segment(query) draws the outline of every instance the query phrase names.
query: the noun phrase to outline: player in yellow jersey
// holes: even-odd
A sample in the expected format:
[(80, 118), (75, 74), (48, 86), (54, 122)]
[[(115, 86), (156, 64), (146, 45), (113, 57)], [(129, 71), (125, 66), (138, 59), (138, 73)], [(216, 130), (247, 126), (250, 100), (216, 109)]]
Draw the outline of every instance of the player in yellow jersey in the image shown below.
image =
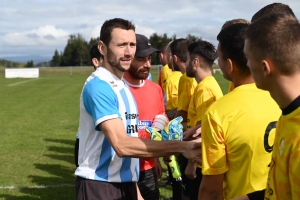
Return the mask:
[[(176, 116), (180, 116), (183, 118), (182, 123), (184, 131), (186, 129), (187, 117), (188, 106), (191, 98), (194, 92), (194, 90), (197, 84), (195, 79), (186, 76), (186, 66), (185, 64), (187, 60), (188, 50), (188, 46), (191, 42), (190, 41), (186, 39), (181, 38), (173, 41), (170, 45), (173, 63), (173, 67), (175, 70), (179, 70), (183, 75), (180, 77), (178, 89), (178, 104)], [(186, 200), (188, 197), (188, 190), (189, 192), (188, 184), (188, 180), (184, 173), (183, 173), (185, 167), (187, 163), (187, 159), (182, 156), (179, 155), (180, 169), (183, 170), (181, 173), (182, 182), (183, 188), (183, 194)]]
[(160, 72), (159, 77), (158, 83), (162, 88), (162, 89), (165, 93), (165, 87), (167, 78), (173, 73), (172, 66), (169, 66), (170, 58), (169, 60), (170, 46), (171, 41), (170, 43), (163, 45), (160, 49), (161, 53), (159, 54), (160, 58), (160, 62), (161, 62), (163, 66)]
[(235, 89), (226, 95), (219, 99), (208, 108), (202, 121), (202, 170), (203, 176), (199, 191), (199, 200), (216, 199), (232, 199), (236, 198), (265, 189), (268, 171), (268, 166), (270, 162), (271, 156), (261, 145), (268, 125), (274, 123), (278, 120), (280, 113), (280, 109), (268, 92), (261, 90), (256, 87), (251, 75), (250, 71), (246, 64), (247, 60), (243, 52), (245, 31), (249, 25), (245, 24), (234, 24), (225, 28), (218, 34), (217, 38), (219, 42), (217, 50), (219, 58), (218, 62), (225, 78), (230, 81), (235, 85)]
[(293, 200), (300, 199), (300, 58), (299, 54), (300, 50), (300, 24), (293, 14), (280, 13), (276, 14), (266, 15), (258, 19), (251, 24), (246, 33), (244, 52), (248, 60), (248, 65), (251, 71), (257, 87), (264, 90), (268, 90), (273, 98), (282, 110), (282, 114), (277, 124), (275, 139), (273, 147), (267, 142), (268, 134), (265, 134), (265, 139), (260, 142), (264, 142), (265, 151), (272, 152), (272, 157), (265, 195), (265, 200), (279, 200), (284, 199)]
[[(202, 119), (207, 108), (214, 102), (218, 99), (223, 96), (222, 90), (216, 80), (212, 75), (212, 66), (214, 61), (217, 57), (215, 47), (210, 43), (206, 41), (201, 41), (190, 44), (188, 47), (188, 52), (189, 52), (186, 71), (187, 76), (195, 78), (198, 84), (191, 99), (188, 110), (187, 125), (187, 130), (188, 130), (198, 125), (197, 128), (200, 126)], [(201, 167), (197, 168), (195, 162), (189, 161), (187, 166), (184, 170), (187, 177), (190, 179), (188, 183), (189, 185), (189, 196), (190, 200), (198, 200), (198, 192), (199, 188), (202, 178)]]
[[(244, 19), (238, 18), (239, 19), (234, 19), (226, 21), (223, 25), (221, 29), (221, 30), (233, 24), (241, 23), (250, 24), (250, 22), (249, 21)], [(234, 86), (233, 82), (230, 81), (229, 84), (228, 88), (228, 92), (227, 93), (231, 92), (234, 88)]]
[(168, 117), (170, 120), (174, 118), (176, 114), (178, 105), (178, 91), (180, 76), (181, 78), (182, 74), (180, 71), (174, 71), (168, 78), (166, 82), (166, 89), (165, 93), (166, 97), (166, 113), (168, 116)]
[(197, 84), (196, 80), (192, 77), (188, 77), (186, 74), (186, 66), (185, 64), (187, 60), (188, 50), (188, 46), (191, 42), (186, 39), (181, 38), (173, 41), (170, 46), (171, 52), (173, 59), (173, 65), (174, 69), (178, 71), (179, 70), (183, 75), (180, 77), (178, 91), (178, 105), (177, 112), (176, 116), (182, 116), (183, 119), (182, 122), (185, 131), (186, 128), (187, 116), (188, 107), (195, 88)]

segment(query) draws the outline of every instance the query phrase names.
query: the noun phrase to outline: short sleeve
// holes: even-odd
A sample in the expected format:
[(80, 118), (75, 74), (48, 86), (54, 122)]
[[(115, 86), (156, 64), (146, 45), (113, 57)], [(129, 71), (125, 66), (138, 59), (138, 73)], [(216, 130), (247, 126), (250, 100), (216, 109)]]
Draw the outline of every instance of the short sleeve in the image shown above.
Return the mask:
[(177, 86), (173, 84), (172, 83), (171, 79), (170, 81), (167, 81), (166, 86), (166, 110), (172, 110), (176, 108), (177, 108), (178, 102), (178, 90), (176, 88)]
[(178, 110), (182, 110), (187, 112), (189, 107), (190, 101), (194, 92), (195, 88), (194, 82), (192, 78), (185, 78), (185, 75), (183, 75), (180, 79), (179, 83), (178, 96)]
[(121, 116), (118, 109), (118, 102), (117, 97), (111, 86), (104, 81), (101, 80), (97, 78), (94, 78), (94, 80), (89, 81), (85, 86), (82, 93), (82, 97), (84, 106), (86, 110), (92, 117), (94, 121), (96, 130), (99, 130), (98, 125), (99, 124), (104, 121), (110, 119), (117, 118), (121, 118)]
[(228, 169), (228, 164), (227, 164), (225, 144), (223, 131), (219, 124), (217, 124), (213, 118), (211, 116), (209, 112), (205, 114), (205, 115), (202, 122), (202, 135), (201, 133), (202, 141), (202, 171), (203, 175), (217, 175), (225, 173)]
[(212, 94), (208, 89), (204, 87), (205, 88), (201, 88), (198, 92), (197, 90), (197, 96), (195, 102), (196, 100), (196, 108), (197, 118), (197, 122), (202, 121), (203, 118), (207, 109), (208, 109), (211, 104), (215, 102), (215, 98)]

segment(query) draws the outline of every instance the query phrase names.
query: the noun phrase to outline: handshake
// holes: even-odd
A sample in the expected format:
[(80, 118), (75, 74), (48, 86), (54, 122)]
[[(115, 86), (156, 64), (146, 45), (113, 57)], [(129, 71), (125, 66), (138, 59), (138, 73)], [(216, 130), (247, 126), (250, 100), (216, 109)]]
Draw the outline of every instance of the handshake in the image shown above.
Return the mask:
[(181, 123), (182, 119), (182, 117), (180, 116), (176, 118), (175, 118), (168, 123), (166, 122), (168, 121), (166, 117), (163, 115), (157, 115), (154, 120), (153, 123), (152, 127), (146, 127), (146, 133), (147, 131), (150, 135), (151, 140), (162, 141), (172, 140), (176, 140), (181, 141), (183, 137), (183, 127)]

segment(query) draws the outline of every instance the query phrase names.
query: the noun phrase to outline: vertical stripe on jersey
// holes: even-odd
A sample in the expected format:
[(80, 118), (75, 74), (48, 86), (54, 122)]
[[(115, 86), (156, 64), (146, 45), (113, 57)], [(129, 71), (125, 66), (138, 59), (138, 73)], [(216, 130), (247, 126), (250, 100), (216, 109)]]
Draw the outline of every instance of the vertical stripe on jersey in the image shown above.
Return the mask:
[[(109, 142), (105, 136), (103, 142), (102, 146), (102, 150), (100, 156), (99, 163), (95, 171), (95, 179), (98, 180), (104, 179), (106, 182), (108, 179), (108, 168), (112, 159), (113, 154), (113, 150)], [(106, 151), (103, 151), (104, 150)], [(99, 167), (100, 166), (102, 167)]]
[[(120, 91), (121, 96), (123, 100), (125, 107), (125, 108), (127, 115), (130, 114), (131, 114), (130, 104), (125, 90), (123, 87)], [(130, 126), (131, 122), (131, 117), (126, 118), (128, 117), (125, 114), (126, 122), (126, 127), (125, 127), (127, 135), (131, 136), (131, 130), (129, 135), (128, 131), (128, 127)]]
[[(129, 170), (131, 165), (131, 160), (126, 159), (122, 159), (122, 164), (120, 172), (121, 180), (122, 183), (125, 179), (126, 180), (132, 179), (132, 170), (130, 174), (127, 172), (128, 173), (124, 173)], [(131, 114), (130, 104), (126, 93), (124, 88), (123, 87), (120, 91), (121, 96), (123, 100), (127, 114)], [(129, 116), (128, 118), (125, 116), (127, 118), (126, 121), (126, 125), (125, 130), (126, 128), (127, 135), (131, 136), (131, 132), (129, 135), (128, 132), (128, 126), (130, 126), (131, 122), (131, 120)]]

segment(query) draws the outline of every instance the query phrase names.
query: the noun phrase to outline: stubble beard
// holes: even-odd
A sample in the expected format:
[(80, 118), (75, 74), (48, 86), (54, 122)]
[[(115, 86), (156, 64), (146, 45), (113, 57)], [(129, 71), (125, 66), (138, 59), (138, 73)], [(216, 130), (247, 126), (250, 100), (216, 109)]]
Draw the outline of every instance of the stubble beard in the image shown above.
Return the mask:
[[(125, 68), (121, 66), (120, 61), (120, 60), (118, 61), (116, 57), (114, 55), (112, 51), (108, 48), (107, 55), (107, 61), (110, 65), (119, 70), (122, 72), (125, 72), (129, 69), (125, 69)], [(122, 59), (121, 57), (120, 59)]]

